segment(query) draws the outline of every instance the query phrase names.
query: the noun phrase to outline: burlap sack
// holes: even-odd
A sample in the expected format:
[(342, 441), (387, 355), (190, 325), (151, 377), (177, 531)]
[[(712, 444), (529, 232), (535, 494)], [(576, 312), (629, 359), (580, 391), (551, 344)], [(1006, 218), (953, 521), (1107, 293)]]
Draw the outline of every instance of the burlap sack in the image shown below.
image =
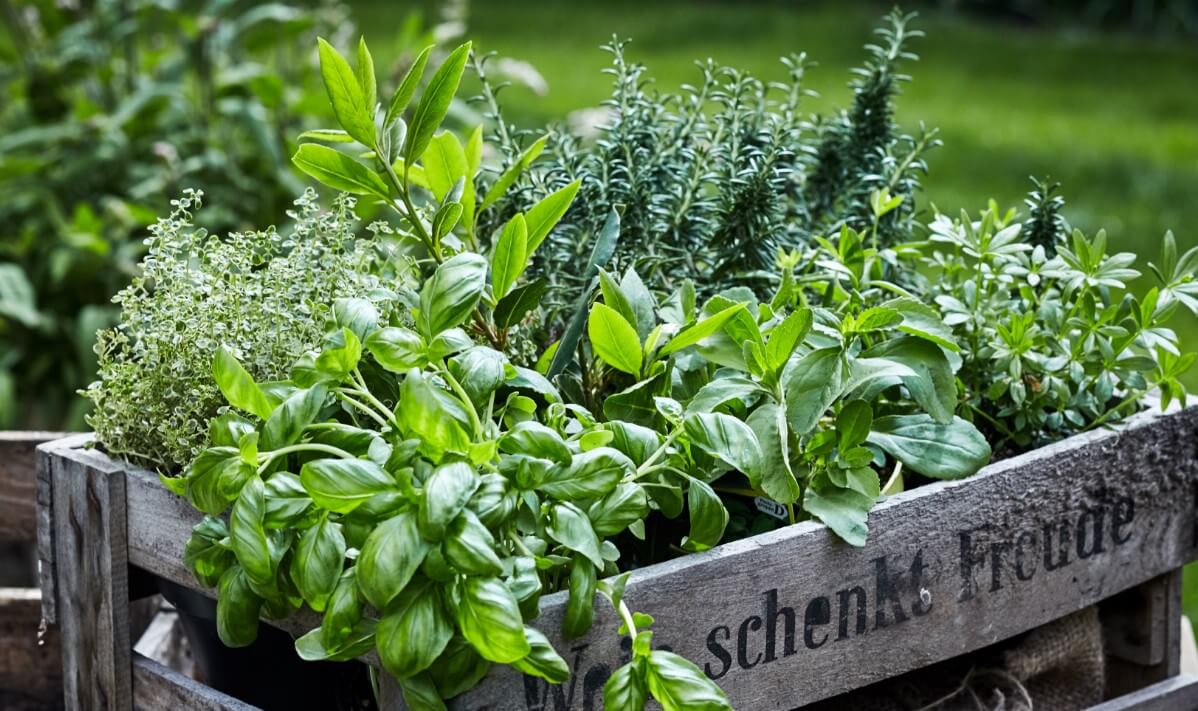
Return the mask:
[(1035, 630), (1000, 648), (935, 665), (807, 708), (813, 711), (848, 709), (867, 711), (1079, 711), (1101, 702), (1105, 680), (1105, 668), (1101, 629), (1096, 608), (1088, 608)]

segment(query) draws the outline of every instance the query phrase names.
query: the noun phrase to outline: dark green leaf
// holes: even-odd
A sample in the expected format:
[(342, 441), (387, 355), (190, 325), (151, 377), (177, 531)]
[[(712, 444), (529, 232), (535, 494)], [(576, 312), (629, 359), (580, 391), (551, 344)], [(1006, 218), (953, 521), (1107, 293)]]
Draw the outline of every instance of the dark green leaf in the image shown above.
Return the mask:
[(450, 526), (446, 534), (443, 548), (446, 559), (460, 572), (469, 575), (499, 575), (503, 569), (502, 563), (496, 554), (494, 537), (473, 512), (467, 509), (461, 512)]
[(404, 702), (408, 711), (446, 711), (446, 707), (429, 673), (421, 673), (399, 681)]
[(206, 516), (196, 524), (184, 549), (184, 563), (202, 585), (215, 588), (223, 574), (236, 560), (229, 547), (227, 526), (223, 520), (214, 516)]
[(232, 549), (247, 577), (259, 586), (269, 589), (274, 586), (278, 560), (274, 553), (264, 526), (265, 508), (265, 484), (259, 477), (252, 477), (246, 482), (231, 512), (229, 528)]
[(939, 345), (931, 341), (911, 336), (907, 336), (886, 341), (865, 352), (865, 356), (878, 357), (903, 364), (916, 374), (901, 376), (901, 380), (920, 407), (937, 421), (946, 424), (952, 420), (957, 403), (957, 387), (951, 364)]
[(304, 600), (316, 611), (323, 611), (341, 576), (346, 552), (346, 542), (340, 525), (325, 518), (306, 531), (299, 540), (291, 567), (291, 576)]
[(478, 654), (476, 650), (461, 636), (454, 636), (450, 641), (441, 655), (428, 670), (428, 674), (434, 681), (437, 689), (443, 698), (452, 698), (476, 686), (490, 669), (490, 663)]
[(453, 622), (446, 612), (437, 586), (426, 581), (411, 584), (396, 598), (379, 622), (376, 638), (380, 659), (385, 669), (398, 679), (406, 679), (429, 668), (442, 653), (454, 633)]
[(526, 656), (532, 650), (524, 633), (523, 621), (516, 600), (509, 589), (498, 578), (468, 577), (461, 582), (461, 598), (457, 606), (457, 618), (459, 630), (463, 636), (484, 658), (496, 663), (509, 664)]
[(312, 509), (313, 501), (304, 489), (297, 475), (287, 472), (277, 472), (266, 481), (266, 508), (263, 522), (266, 529), (281, 529), (293, 527)]
[(300, 479), (304, 488), (319, 506), (335, 513), (347, 514), (375, 495), (397, 489), (394, 480), (373, 461), (359, 459), (320, 459), (306, 462), (301, 469)]
[(368, 537), (360, 553), (356, 564), (358, 585), (367, 601), (378, 610), (384, 610), (408, 583), (425, 558), (429, 545), (420, 535), (413, 512), (403, 511), (380, 524)]
[(506, 453), (522, 454), (551, 460), (567, 466), (571, 463), (572, 455), (561, 436), (553, 429), (537, 422), (530, 420), (518, 424), (502, 436), (499, 442), (499, 448)]
[(938, 423), (926, 414), (881, 417), (874, 421), (869, 441), (903, 463), (907, 468), (929, 477), (940, 479), (959, 479), (975, 473), (990, 460), (991, 448), (974, 425), (958, 417), (948, 424)]
[(525, 632), (531, 650), (527, 656), (511, 664), (514, 668), (524, 674), (545, 679), (551, 683), (558, 684), (565, 682), (569, 678), (570, 669), (564, 660), (560, 657), (544, 634), (532, 627), (525, 627)]
[(838, 438), (838, 445), (842, 452), (854, 447), (864, 442), (869, 433), (873, 420), (873, 414), (869, 404), (862, 400), (852, 400), (844, 404), (836, 419), (836, 427)]
[[(590, 258), (582, 280), (587, 286), (580, 294), (573, 308), (573, 312), (546, 373), (549, 378), (554, 378), (561, 374), (573, 360), (586, 323), (587, 308), (594, 289), (594, 280), (600, 268), (606, 265), (611, 259), (618, 243), (620, 230), (620, 218), (618, 212), (613, 208), (609, 213), (592, 250)], [(530, 243), (529, 254), (535, 249), (532, 240), (533, 228), (531, 227), (534, 208), (525, 216), (529, 224)]]
[(546, 530), (549, 536), (568, 549), (584, 556), (597, 568), (603, 568), (604, 561), (600, 551), (599, 540), (586, 514), (571, 503), (560, 502), (553, 505)]
[(539, 278), (532, 282), (518, 287), (508, 293), (499, 301), (494, 310), (494, 319), (497, 326), (501, 329), (507, 329), (517, 324), (531, 311), (539, 305), (548, 287), (548, 281), (543, 278)]
[(217, 603), (217, 631), (222, 643), (229, 647), (243, 647), (253, 643), (257, 636), (259, 614), (263, 600), (253, 592), (248, 579), (240, 566), (234, 565), (227, 569), (220, 579)]
[(710, 548), (718, 544), (722, 538), (729, 519), (728, 513), (718, 496), (709, 485), (700, 480), (692, 479), (689, 484), (687, 498), (690, 523), (689, 535), (683, 542), (682, 547), (688, 551), (699, 552)]
[(480, 484), (480, 480), (474, 469), (464, 462), (457, 461), (438, 466), (425, 482), (423, 499), (420, 504), (418, 516), (419, 530), (424, 537), (433, 542), (442, 540), (449, 525), (459, 514)]
[(866, 524), (868, 512), (874, 504), (876, 499), (849, 489), (834, 489), (824, 492), (819, 492), (813, 487), (808, 487), (804, 495), (803, 506), (804, 510), (819, 519), (841, 538), (851, 545), (860, 547), (865, 544), (868, 531)]
[(597, 585), (597, 572), (593, 563), (583, 556), (574, 555), (571, 565), (567, 606), (562, 625), (563, 634), (568, 639), (577, 638), (589, 631), (593, 623), (594, 610), (593, 606)]
[(547, 477), (537, 488), (549, 496), (559, 500), (566, 501), (601, 497), (614, 489), (618, 482), (635, 468), (627, 457), (617, 450), (609, 447), (600, 447), (589, 451), (575, 455), (568, 466), (557, 465), (552, 469)]
[(785, 396), (787, 418), (792, 430), (798, 435), (806, 434), (813, 428), (840, 394), (843, 386), (841, 348), (834, 347), (815, 350), (788, 364), (783, 371), (781, 382)]
[(707, 678), (697, 666), (679, 655), (662, 650), (653, 650), (647, 659), (647, 685), (652, 696), (661, 704), (663, 711), (731, 711), (732, 707), (722, 689), (713, 681)]

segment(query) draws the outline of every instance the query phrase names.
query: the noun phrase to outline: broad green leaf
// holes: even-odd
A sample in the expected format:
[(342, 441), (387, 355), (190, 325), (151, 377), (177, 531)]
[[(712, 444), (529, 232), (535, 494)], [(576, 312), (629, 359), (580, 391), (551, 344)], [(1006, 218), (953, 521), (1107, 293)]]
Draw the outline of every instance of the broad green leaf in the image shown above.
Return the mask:
[(524, 216), (518, 213), (505, 224), (497, 241), (492, 259), (492, 286), (494, 298), (501, 299), (506, 295), (528, 265), (527, 230)]
[(255, 476), (255, 469), (244, 462), (237, 448), (231, 447), (214, 447), (204, 450), (192, 463), (184, 483), (187, 499), (199, 510), (210, 515), (218, 516), (222, 514), (230, 503), (236, 499), (246, 481)]
[(573, 501), (604, 496), (615, 488), (625, 475), (633, 471), (634, 467), (628, 458), (618, 450), (608, 447), (599, 447), (574, 456), (568, 465), (555, 465), (537, 488), (550, 497), (563, 501)]
[(953, 352), (960, 351), (952, 332), (952, 328), (945, 323), (936, 310), (911, 298), (899, 298), (886, 302), (880, 306), (900, 312), (903, 320), (898, 326), (898, 330), (935, 343)]
[(348, 376), (359, 364), (362, 352), (361, 342), (353, 330), (343, 327), (326, 335), (321, 345), (321, 349), (314, 362), (314, 369), (321, 379), (338, 384)]
[(296, 639), (295, 646), (297, 655), (306, 661), (350, 661), (370, 652), (375, 649), (377, 624), (374, 619), (362, 619), (342, 637), (337, 645), (330, 647), (325, 644), (324, 635), (321, 628), (314, 629)]
[(734, 375), (726, 377), (718, 377), (712, 380), (699, 389), (687, 404), (687, 412), (710, 412), (718, 410), (726, 404), (736, 401), (749, 406), (758, 399), (765, 391), (763, 387), (751, 378), (739, 375)]
[(689, 513), (690, 527), (688, 535), (681, 544), (684, 549), (693, 552), (701, 552), (718, 544), (722, 538), (729, 519), (729, 515), (719, 497), (709, 485), (699, 479), (690, 479), (687, 497)]
[(868, 440), (902, 462), (906, 468), (932, 478), (943, 479), (959, 479), (973, 474), (990, 461), (991, 447), (974, 425), (958, 417), (948, 424), (938, 423), (926, 414), (886, 416), (875, 420)]
[(551, 683), (560, 684), (564, 682), (569, 678), (570, 670), (565, 661), (560, 657), (544, 634), (532, 627), (525, 627), (525, 633), (531, 649), (528, 655), (512, 664), (514, 668), (524, 674), (545, 679)]
[(361, 631), (361, 625), (363, 621), (363, 605), (358, 583), (358, 568), (354, 566), (343, 571), (331, 595), (327, 600), (319, 631), (323, 648), (334, 650), (340, 650), (345, 648), (355, 634), (355, 630)]
[(434, 137), (424, 155), (422, 162), (427, 183), (438, 201), (444, 202), (448, 194), (455, 189), (458, 182), (462, 180), (462, 195), (456, 202), (461, 204), (464, 215), (473, 217), (475, 200), (474, 191), (474, 181), (464, 149), (454, 132), (445, 131)]
[(842, 452), (863, 443), (869, 434), (873, 419), (873, 414), (869, 404), (862, 400), (852, 400), (844, 404), (836, 419), (836, 427), (838, 438), (838, 445)]
[[(637, 317), (630, 300), (616, 281), (605, 270), (599, 269), (599, 283), (604, 305), (616, 311), (631, 325), (635, 327), (637, 322)], [(642, 338), (638, 331), (638, 341)]]
[(588, 326), (588, 335), (596, 355), (613, 368), (635, 376), (640, 373), (642, 362), (641, 344), (636, 331), (630, 323), (615, 310), (601, 303), (596, 303), (591, 310)]
[(652, 294), (634, 269), (630, 266), (625, 272), (620, 283), (620, 289), (627, 299), (635, 317), (630, 321), (636, 328), (639, 336), (643, 342), (656, 325), (656, 301)]
[(638, 484), (629, 482), (620, 484), (612, 491), (589, 507), (587, 515), (596, 534), (601, 537), (606, 538), (621, 532), (634, 522), (644, 519), (649, 513), (649, 504), (645, 489)]
[(430, 673), (424, 672), (399, 681), (404, 703), (408, 711), (446, 711), (446, 707), (441, 694), (433, 682)]
[(426, 539), (436, 542), (442, 540), (450, 524), (464, 508), (471, 495), (476, 491), (480, 484), (480, 480), (474, 469), (464, 462), (458, 461), (440, 465), (436, 468), (425, 483), (424, 494), (419, 507), (418, 518), (419, 530)]
[(414, 96), (424, 72), (430, 53), (435, 46), (431, 45), (422, 50), (415, 58), (405, 74), (391, 100), (384, 122), (384, 126), (389, 126), (393, 120), (402, 115)]
[(406, 586), (423, 561), (429, 549), (429, 543), (420, 536), (414, 512), (405, 510), (380, 524), (370, 535), (363, 546), (356, 563), (358, 585), (365, 599), (378, 610), (385, 610)]
[(732, 711), (732, 707), (722, 689), (705, 675), (695, 664), (676, 654), (662, 650), (652, 650), (647, 661), (647, 685), (652, 696), (661, 704), (663, 711)]
[(501, 437), (498, 447), (505, 452), (515, 454), (523, 454), (550, 460), (566, 466), (570, 466), (572, 454), (561, 436), (555, 430), (532, 420), (519, 423)]
[(450, 641), (441, 655), (428, 670), (428, 675), (432, 677), (437, 689), (443, 698), (452, 698), (476, 686), (489, 671), (491, 663), (485, 659), (460, 635), (455, 635)]
[(243, 569), (238, 565), (233, 565), (224, 572), (219, 582), (216, 619), (218, 635), (223, 644), (229, 647), (244, 647), (254, 642), (257, 636), (259, 615), (263, 600), (254, 593)]
[(379, 311), (371, 300), (363, 298), (339, 298), (334, 301), (333, 320), (336, 327), (347, 328), (355, 334), (360, 341), (365, 340), (372, 333), (377, 330), (380, 318)]
[(874, 504), (876, 499), (849, 489), (834, 489), (820, 493), (813, 487), (808, 487), (805, 492), (803, 502), (804, 510), (819, 519), (841, 538), (851, 545), (860, 547), (865, 545), (868, 529), (866, 524), (868, 513)]
[(261, 389), (229, 349), (222, 344), (218, 349), (213, 361), (212, 371), (216, 383), (230, 405), (266, 420), (270, 417), (273, 407)]
[(426, 338), (431, 338), (466, 321), (480, 300), (486, 285), (487, 262), (480, 254), (462, 253), (451, 258), (438, 266), (434, 274), (423, 286), (420, 296), (420, 312), (418, 321)]
[(522, 617), (516, 600), (509, 589), (498, 578), (478, 577), (466, 577), (461, 583), (457, 614), (458, 628), (465, 639), (485, 658), (495, 663), (510, 664), (528, 655), (532, 648), (525, 635)]
[(542, 136), (530, 145), (515, 162), (505, 169), (496, 181), (488, 190), (480, 206), (479, 211), (485, 210), (492, 205), (507, 192), (527, 167), (540, 155), (544, 148), (548, 137)]
[(319, 384), (311, 388), (297, 391), (289, 397), (271, 413), (263, 428), (260, 446), (262, 450), (269, 451), (293, 444), (298, 442), (305, 429), (313, 423), (320, 411), (327, 395), (326, 389)]
[(299, 522), (312, 508), (314, 502), (304, 489), (297, 475), (287, 472), (277, 472), (266, 481), (266, 505), (264, 524), (267, 529), (283, 529), (299, 527)]
[(423, 368), (428, 363), (428, 358), (426, 345), (420, 335), (409, 329), (398, 327), (385, 327), (370, 334), (365, 341), (365, 347), (374, 357), (376, 362), (386, 370), (397, 373), (404, 373), (413, 368)]
[(213, 587), (217, 586), (223, 573), (235, 562), (235, 558), (226, 541), (229, 534), (225, 522), (220, 518), (208, 515), (196, 524), (184, 549), (184, 564), (195, 576), (197, 580), (206, 587)]
[(772, 400), (758, 407), (749, 417), (746, 423), (755, 433), (762, 451), (762, 463), (753, 483), (757, 485), (773, 500), (783, 504), (791, 504), (798, 500), (801, 490), (790, 462), (789, 430), (785, 417), (785, 410)]
[(717, 332), (727, 324), (729, 320), (744, 310), (743, 305), (738, 304), (724, 309), (717, 313), (701, 320), (684, 328), (664, 346), (659, 350), (659, 355), (664, 356), (696, 344)]
[(496, 544), (491, 533), (471, 510), (465, 509), (457, 516), (447, 530), (443, 548), (446, 559), (461, 573), (469, 575), (500, 575), (503, 570), (502, 564), (494, 549)]
[(403, 157), (406, 164), (411, 165), (421, 158), (428, 147), (434, 134), (444, 120), (453, 98), (457, 91), (472, 46), (468, 41), (454, 50), (445, 60), (431, 78), (412, 115), (403, 152)]
[(265, 508), (265, 487), (263, 481), (255, 476), (246, 483), (233, 507), (230, 517), (229, 529), (232, 549), (246, 575), (251, 581), (264, 588), (272, 588), (275, 584), (278, 559), (275, 555), (264, 526)]
[(394, 480), (374, 462), (361, 459), (330, 459), (309, 460), (301, 468), (300, 479), (303, 486), (318, 506), (335, 513), (345, 514), (353, 510), (375, 495), (398, 490)]
[(566, 502), (559, 502), (554, 504), (550, 511), (549, 521), (546, 530), (550, 537), (568, 549), (584, 556), (597, 568), (602, 568), (604, 564), (599, 548), (599, 541), (586, 514), (574, 505)]
[(377, 85), (373, 60), (363, 35), (359, 40), (357, 62), (355, 69), (355, 74), (363, 99), (363, 104), (366, 110), (372, 127), (377, 103)]
[(444, 651), (454, 632), (453, 622), (444, 607), (438, 586), (427, 582), (419, 582), (408, 586), (389, 607), (379, 622), (377, 634), (379, 658), (386, 670), (398, 679), (406, 679), (429, 668)]
[(485, 407), (489, 398), (505, 381), (510, 364), (504, 354), (491, 348), (483, 346), (475, 346), (452, 358), (448, 364), (451, 372), (472, 401), (480, 407)]
[[(530, 259), (536, 250), (564, 215), (572, 203), (581, 185), (581, 180), (575, 180), (566, 186), (545, 197), (527, 211), (525, 215), (527, 226), (527, 252)], [(599, 266), (605, 265), (608, 260), (604, 259)]]
[(608, 679), (604, 686), (604, 709), (627, 709), (639, 711), (644, 708), (648, 695), (648, 690), (645, 679), (646, 672), (644, 666), (648, 663), (643, 659), (638, 657), (618, 668)]
[(548, 288), (548, 281), (542, 277), (532, 282), (520, 286), (513, 289), (500, 299), (495, 308), (493, 314), (496, 325), (502, 329), (507, 329), (519, 323), (525, 316), (540, 304)]
[(401, 386), (397, 415), (406, 437), (420, 439), (422, 451), (434, 450), (439, 453), (447, 451), (467, 453), (472, 442), (469, 432), (469, 419), (460, 402), (456, 398), (431, 384), (423, 373), (413, 368), (405, 377)]
[(795, 349), (806, 337), (812, 328), (813, 316), (811, 309), (802, 308), (793, 312), (770, 331), (765, 348), (766, 364), (775, 373), (780, 372), (785, 366)]
[(937, 421), (945, 424), (952, 421), (957, 403), (957, 385), (949, 359), (935, 342), (912, 336), (888, 340), (867, 351), (864, 355), (884, 358), (888, 360), (901, 363), (914, 371), (915, 375), (900, 376), (900, 380), (920, 407)]
[(730, 415), (719, 413), (690, 413), (685, 417), (684, 428), (687, 436), (693, 444), (708, 454), (754, 478), (760, 467), (762, 455), (760, 445), (754, 432), (747, 424)]
[(388, 187), (377, 174), (342, 152), (322, 145), (306, 143), (299, 146), (292, 159), (293, 163), (303, 172), (331, 188), (353, 194), (374, 196), (384, 200), (390, 200)]
[(368, 105), (357, 76), (349, 64), (334, 47), (323, 39), (319, 37), (318, 42), (322, 78), (335, 116), (346, 132), (356, 140), (370, 148), (376, 148), (374, 125), (370, 105)]
[(803, 435), (810, 431), (841, 393), (843, 385), (842, 366), (842, 350), (836, 347), (815, 350), (796, 360), (791, 361), (783, 370), (781, 381), (786, 402), (787, 419), (794, 434)]
[(291, 566), (291, 577), (300, 593), (314, 611), (323, 611), (342, 574), (346, 551), (346, 542), (340, 525), (324, 518), (300, 537)]
[(567, 607), (562, 624), (563, 635), (568, 639), (577, 638), (589, 631), (593, 623), (594, 608), (593, 604), (597, 586), (597, 572), (592, 562), (582, 555), (574, 555), (571, 564)]

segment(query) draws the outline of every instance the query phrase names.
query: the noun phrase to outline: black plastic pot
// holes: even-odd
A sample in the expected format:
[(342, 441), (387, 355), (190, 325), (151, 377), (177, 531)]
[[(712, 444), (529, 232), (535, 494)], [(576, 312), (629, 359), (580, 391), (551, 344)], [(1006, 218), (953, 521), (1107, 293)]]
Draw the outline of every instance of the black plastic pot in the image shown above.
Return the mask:
[(308, 662), (298, 658), (291, 635), (265, 624), (260, 624), (257, 640), (245, 648), (228, 648), (220, 640), (217, 632), (215, 600), (168, 580), (159, 579), (159, 592), (177, 609), (200, 676), (208, 686), (268, 711), (291, 711), (308, 709), (323, 711), (364, 711), (376, 709), (367, 666), (356, 662)]

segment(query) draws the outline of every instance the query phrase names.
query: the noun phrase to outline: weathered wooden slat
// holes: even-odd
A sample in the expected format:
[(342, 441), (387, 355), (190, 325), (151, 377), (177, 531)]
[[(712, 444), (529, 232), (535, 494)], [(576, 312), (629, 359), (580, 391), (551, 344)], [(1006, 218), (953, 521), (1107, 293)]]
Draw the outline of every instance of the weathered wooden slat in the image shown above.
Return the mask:
[(1118, 696), (1177, 675), (1180, 670), (1181, 587), (1182, 570), (1174, 570), (1105, 601), (1100, 607), (1103, 624), (1104, 647), (1107, 655), (1106, 676), (1106, 693), (1108, 698)]
[(134, 711), (177, 711), (184, 709), (191, 711), (261, 711), (256, 707), (245, 703), (211, 688), (139, 654), (134, 653), (132, 659), (133, 705)]
[(1182, 674), (1092, 707), (1087, 711), (1192, 711), (1198, 708), (1198, 677), (1187, 674)]
[(39, 635), (41, 612), (40, 590), (34, 588), (0, 588), (0, 709), (15, 708), (59, 708), (62, 701), (61, 670), (61, 648), (57, 630), (50, 629)]
[(110, 711), (127, 711), (132, 708), (131, 653), (128, 601), (128, 567), (126, 537), (125, 476), (115, 461), (96, 466), (75, 460), (62, 460), (53, 467), (53, 557), (56, 571), (57, 617), (62, 639), (64, 697), (68, 711), (103, 709)]
[(37, 445), (63, 437), (62, 433), (13, 431), (0, 431), (0, 541), (31, 542), (36, 538), (36, 451)]

